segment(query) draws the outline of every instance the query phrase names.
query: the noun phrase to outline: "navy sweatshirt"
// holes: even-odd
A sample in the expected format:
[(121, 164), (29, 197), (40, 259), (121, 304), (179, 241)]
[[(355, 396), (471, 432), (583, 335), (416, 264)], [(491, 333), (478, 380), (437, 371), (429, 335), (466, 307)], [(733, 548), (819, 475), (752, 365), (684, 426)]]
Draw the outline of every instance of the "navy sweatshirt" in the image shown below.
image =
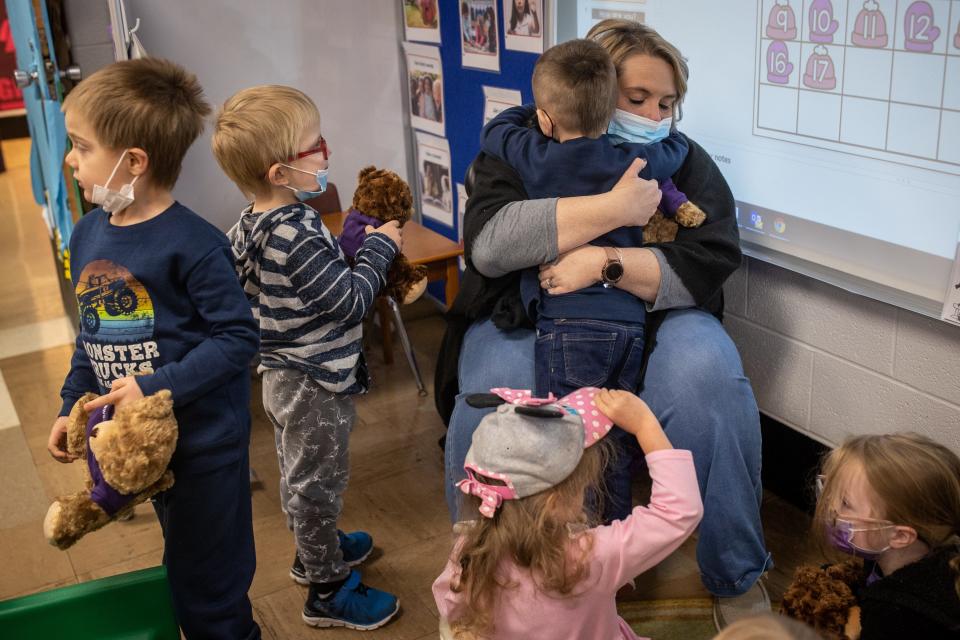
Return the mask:
[[(485, 125), (481, 134), (481, 150), (505, 162), (517, 172), (530, 199), (593, 195), (607, 192), (617, 183), (634, 159), (643, 157), (648, 163), (639, 174), (641, 178), (665, 181), (678, 171), (685, 161), (688, 149), (687, 140), (675, 130), (663, 141), (650, 144), (622, 142), (605, 134), (597, 138), (580, 137), (561, 143), (528, 126), (536, 111), (534, 104), (506, 109)], [(540, 315), (552, 318), (587, 318), (638, 322), (644, 320), (646, 309), (643, 301), (627, 292), (616, 288), (605, 289), (600, 283), (566, 295), (550, 296), (540, 289), (537, 268), (524, 271), (521, 281), (521, 295), (525, 308), (533, 319)], [(590, 244), (625, 248), (643, 246), (642, 226), (617, 228), (597, 238)]]
[(174, 470), (202, 471), (235, 461), (248, 445), (250, 425), (250, 380), (249, 365), (259, 346), (258, 328), (234, 270), (231, 249), (224, 234), (184, 206), (176, 203), (153, 219), (129, 226), (111, 226), (108, 214), (98, 208), (84, 216), (75, 227), (70, 244), (71, 275), (80, 311), (80, 329), (70, 371), (61, 390), (63, 401), (60, 415), (67, 415), (78, 398), (87, 391), (106, 393), (113, 380), (135, 374), (144, 396), (169, 388), (179, 426), (179, 441), (170, 467)]

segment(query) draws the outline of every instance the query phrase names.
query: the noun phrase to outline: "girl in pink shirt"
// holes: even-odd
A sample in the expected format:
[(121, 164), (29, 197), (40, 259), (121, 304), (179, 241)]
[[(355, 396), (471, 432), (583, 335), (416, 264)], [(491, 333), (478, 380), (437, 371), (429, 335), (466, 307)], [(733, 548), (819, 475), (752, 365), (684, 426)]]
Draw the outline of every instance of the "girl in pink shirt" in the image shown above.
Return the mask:
[[(536, 638), (637, 639), (635, 632), (617, 615), (615, 596), (619, 588), (669, 555), (690, 535), (702, 517), (702, 503), (690, 451), (673, 449), (656, 418), (646, 404), (632, 393), (584, 388), (559, 400), (531, 398), (529, 393), (495, 388), (496, 397), (470, 398), (477, 407), (506, 401), (480, 422), (466, 458), (467, 479), (457, 484), (483, 516), (476, 521), (456, 525), (458, 536), (446, 568), (432, 586), (441, 619), (441, 634), (448, 638)], [(636, 507), (626, 519), (595, 527), (585, 497), (598, 494), (608, 450), (604, 437), (614, 423), (635, 436), (644, 452), (653, 484), (650, 505)]]

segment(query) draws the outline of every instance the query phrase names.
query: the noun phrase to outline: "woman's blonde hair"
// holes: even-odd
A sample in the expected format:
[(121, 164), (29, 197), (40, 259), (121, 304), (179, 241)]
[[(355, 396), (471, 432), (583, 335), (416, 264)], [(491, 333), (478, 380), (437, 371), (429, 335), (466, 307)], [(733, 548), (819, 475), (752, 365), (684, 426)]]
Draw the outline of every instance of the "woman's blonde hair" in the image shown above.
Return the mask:
[[(603, 493), (603, 471), (612, 453), (609, 443), (603, 440), (586, 450), (577, 467), (564, 481), (550, 489), (520, 500), (506, 500), (492, 518), (481, 517), (473, 526), (468, 527), (453, 561), (461, 567), (461, 574), (451, 590), (466, 595), (466, 614), (450, 623), (456, 637), (493, 634), (493, 615), (499, 591), (513, 587), (501, 573), (501, 563), (506, 560), (531, 573), (539, 589), (554, 596), (569, 596), (578, 583), (588, 576), (592, 538), (586, 538), (579, 544), (572, 544), (570, 525), (596, 525), (596, 514), (588, 514), (584, 506), (588, 495), (597, 502)], [(467, 496), (461, 509), (461, 513), (476, 513), (480, 503), (479, 497)]]
[(618, 78), (622, 75), (624, 63), (634, 55), (647, 55), (657, 57), (665, 61), (673, 71), (676, 93), (675, 110), (677, 119), (682, 118), (682, 102), (686, 94), (689, 76), (689, 69), (687, 63), (678, 48), (665, 39), (655, 30), (649, 26), (625, 19), (608, 19), (595, 24), (585, 37), (596, 42), (606, 49), (614, 63)]
[(297, 154), (301, 138), (307, 129), (318, 124), (320, 117), (317, 107), (307, 95), (292, 87), (277, 85), (260, 85), (241, 90), (227, 100), (217, 114), (211, 145), (214, 157), (228, 177), (247, 195), (257, 194), (269, 189), (267, 173), (272, 165), (278, 162), (286, 162)]
[[(825, 545), (826, 526), (831, 520), (831, 511), (839, 504), (852, 473), (861, 470), (870, 489), (878, 501), (876, 518), (888, 520), (897, 525), (911, 527), (917, 531), (918, 538), (933, 549), (952, 547), (960, 549), (960, 458), (946, 447), (924, 436), (914, 433), (899, 433), (886, 435), (866, 435), (850, 438), (824, 458), (821, 471), (824, 477), (823, 491), (817, 503), (814, 520), (815, 534)], [(955, 586), (960, 595), (960, 555), (955, 555), (950, 566), (959, 573)]]

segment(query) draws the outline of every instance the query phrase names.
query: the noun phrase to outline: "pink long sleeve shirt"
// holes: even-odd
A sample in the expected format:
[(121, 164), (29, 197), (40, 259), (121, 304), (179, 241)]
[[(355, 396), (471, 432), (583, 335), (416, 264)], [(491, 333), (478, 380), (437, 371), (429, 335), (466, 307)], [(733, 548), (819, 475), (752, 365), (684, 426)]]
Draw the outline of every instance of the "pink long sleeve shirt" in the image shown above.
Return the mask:
[[(617, 613), (615, 597), (618, 590), (638, 575), (659, 563), (682, 544), (700, 522), (703, 509), (691, 453), (686, 450), (667, 449), (653, 452), (645, 457), (653, 483), (650, 505), (636, 507), (629, 517), (609, 525), (593, 528), (571, 541), (572, 545), (585, 544), (587, 533), (593, 538), (589, 576), (567, 597), (546, 594), (537, 587), (528, 570), (520, 568), (508, 561), (501, 565), (503, 577), (516, 586), (503, 591), (497, 598), (494, 619), (494, 638), (522, 638), (526, 640), (568, 638), (597, 640), (638, 639), (636, 635)], [(433, 585), (433, 592), (442, 620), (455, 621), (466, 607), (463, 595), (450, 590), (460, 574), (460, 566), (450, 561)], [(454, 554), (458, 551), (462, 538), (455, 545)]]

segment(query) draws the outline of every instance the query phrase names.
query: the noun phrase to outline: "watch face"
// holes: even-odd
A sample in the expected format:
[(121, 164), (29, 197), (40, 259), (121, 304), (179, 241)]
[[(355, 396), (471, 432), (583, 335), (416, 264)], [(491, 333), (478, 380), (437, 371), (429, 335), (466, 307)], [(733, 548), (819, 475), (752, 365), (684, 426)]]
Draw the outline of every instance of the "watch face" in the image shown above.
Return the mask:
[(603, 273), (604, 279), (609, 282), (617, 282), (623, 275), (624, 271), (622, 263), (618, 262), (610, 262), (606, 264)]

